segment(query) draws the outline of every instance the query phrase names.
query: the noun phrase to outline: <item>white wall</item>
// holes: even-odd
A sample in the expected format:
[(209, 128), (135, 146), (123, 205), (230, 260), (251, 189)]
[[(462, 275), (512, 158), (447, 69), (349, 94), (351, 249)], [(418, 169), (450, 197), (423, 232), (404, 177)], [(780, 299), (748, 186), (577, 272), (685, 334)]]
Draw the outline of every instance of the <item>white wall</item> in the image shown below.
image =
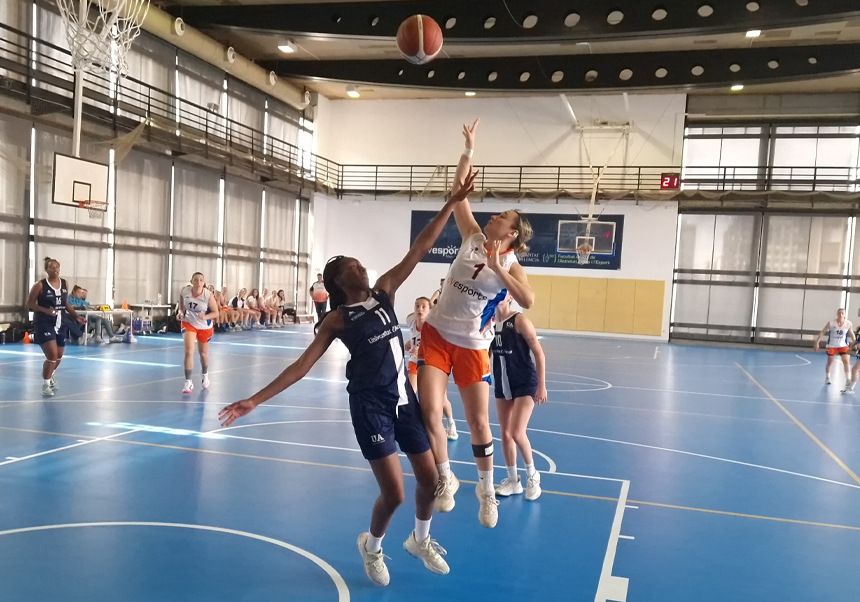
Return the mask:
[[(368, 268), (381, 274), (401, 259), (409, 248), (411, 211), (416, 210), (432, 210), (441, 207), (442, 200), (413, 202), (395, 198), (379, 201), (352, 199), (340, 200), (317, 194), (315, 198), (315, 247), (313, 268), (323, 268), (326, 258), (339, 254), (356, 257)], [(631, 202), (612, 201), (606, 209), (606, 214), (621, 214), (625, 216), (621, 270), (587, 270), (552, 268), (527, 268), (528, 274), (662, 280), (666, 282), (662, 337), (645, 337), (664, 340), (668, 338), (669, 316), (677, 223), (677, 202), (651, 203), (640, 207)], [(414, 299), (419, 296), (430, 296), (447, 272), (447, 264), (421, 263), (399, 291), (395, 301), (398, 317), (402, 322), (412, 310)], [(557, 203), (520, 203), (515, 207), (527, 213), (576, 213), (574, 207), (587, 212), (587, 202)], [(498, 212), (511, 208), (511, 204), (504, 202), (473, 203), (473, 211)]]
[[(512, 97), (404, 100), (320, 100), (317, 120), (319, 154), (340, 163), (434, 165), (455, 163), (463, 146), (462, 123), (471, 123), (477, 116), (482, 118), (474, 161), (479, 165), (587, 165), (586, 143), (595, 164), (604, 164), (618, 143), (619, 135), (614, 131), (587, 133), (584, 139), (572, 129), (572, 119), (558, 96)], [(650, 94), (628, 95), (629, 114), (621, 94), (610, 96), (567, 96), (581, 125), (590, 125), (595, 119), (634, 122), (628, 145), (619, 149), (612, 159), (611, 165), (652, 166), (681, 166), (683, 127), (686, 98), (683, 94)]]

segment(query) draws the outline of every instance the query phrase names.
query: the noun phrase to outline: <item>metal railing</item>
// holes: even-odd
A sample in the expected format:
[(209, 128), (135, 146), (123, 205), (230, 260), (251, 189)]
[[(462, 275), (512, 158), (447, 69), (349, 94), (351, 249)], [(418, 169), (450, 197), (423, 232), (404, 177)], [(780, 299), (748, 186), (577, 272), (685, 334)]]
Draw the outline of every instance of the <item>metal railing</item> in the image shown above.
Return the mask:
[(860, 192), (860, 173), (857, 167), (761, 166), (739, 167), (696, 167), (684, 167), (682, 181), (683, 188), (687, 190), (742, 191), (786, 191), (809, 192), (842, 192), (849, 193)]
[[(183, 153), (199, 155), (233, 166), (242, 167), (268, 178), (344, 194), (402, 195), (443, 194), (452, 187), (455, 165), (374, 165), (340, 164), (318, 155), (132, 77), (117, 80), (103, 74), (85, 74), (83, 118), (110, 128), (117, 136), (144, 124), (145, 137)], [(678, 167), (653, 166), (590, 168), (586, 166), (532, 166), (476, 165), (482, 171), (475, 188), (489, 194), (545, 198), (590, 195), (596, 174), (600, 174), (600, 188), (607, 197), (614, 192), (659, 191), (663, 174), (681, 171)], [(74, 75), (69, 51), (0, 23), (0, 93), (25, 101), (34, 115), (54, 113), (71, 114), (74, 101)], [(835, 167), (697, 167), (684, 169), (681, 185), (684, 190), (723, 191), (807, 191), (860, 192), (858, 169)]]

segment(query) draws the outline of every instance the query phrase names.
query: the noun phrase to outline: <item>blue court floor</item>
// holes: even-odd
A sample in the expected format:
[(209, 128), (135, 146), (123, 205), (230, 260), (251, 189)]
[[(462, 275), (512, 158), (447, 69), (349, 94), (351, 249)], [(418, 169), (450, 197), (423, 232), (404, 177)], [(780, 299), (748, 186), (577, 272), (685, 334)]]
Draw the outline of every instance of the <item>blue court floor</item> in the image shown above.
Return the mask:
[[(334, 346), (304, 381), (228, 429), (221, 429), (216, 416), (223, 405), (251, 394), (297, 357), (312, 337), (308, 326), (281, 330), (217, 335), (211, 347), (211, 389), (182, 395), (182, 344), (176, 335), (139, 337), (139, 344), (70, 348), (58, 372), (59, 395), (46, 401), (40, 397), (41, 354), (36, 346), (0, 346), (0, 600), (17, 602), (54, 600), (430, 601), (538, 600), (543, 601), (781, 601), (856, 600), (860, 589), (860, 399), (840, 395), (841, 373), (830, 387), (823, 385), (823, 354), (724, 348), (549, 336), (542, 341), (548, 356), (549, 403), (536, 409), (529, 431), (544, 491), (540, 500), (502, 499), (498, 527), (490, 531), (479, 526), (469, 435), (449, 444), (455, 471), (463, 481), (453, 513), (435, 516), (431, 533), (448, 551), (449, 576), (433, 575), (401, 548), (413, 525), (412, 479), (407, 476), (407, 498), (384, 541), (392, 585), (378, 589), (366, 577), (354, 541), (367, 527), (377, 486), (353, 439), (344, 387), (345, 350)], [(457, 419), (464, 415), (454, 387), (449, 392)], [(497, 453), (496, 482), (505, 477), (501, 453)]]

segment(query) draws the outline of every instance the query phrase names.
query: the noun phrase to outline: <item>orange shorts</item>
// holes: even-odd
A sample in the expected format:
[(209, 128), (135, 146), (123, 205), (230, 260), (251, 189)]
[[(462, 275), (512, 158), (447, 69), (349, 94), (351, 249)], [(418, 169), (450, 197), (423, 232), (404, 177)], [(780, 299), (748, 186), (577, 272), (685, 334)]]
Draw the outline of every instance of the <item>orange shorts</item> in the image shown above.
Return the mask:
[(214, 329), (210, 328), (205, 330), (200, 330), (183, 321), (181, 324), (181, 331), (183, 335), (185, 332), (196, 333), (196, 338), (199, 343), (208, 343), (214, 334)]
[(446, 341), (439, 332), (429, 324), (425, 323), (421, 331), (422, 337), (419, 352), (419, 360), (423, 365), (432, 366), (441, 370), (447, 374), (453, 373), (455, 384), (459, 387), (466, 387), (483, 381), (489, 383), (490, 371), (490, 362), (488, 350), (476, 350), (463, 348)]
[(837, 355), (844, 355), (849, 354), (849, 347), (841, 347), (837, 348), (833, 347), (827, 347), (827, 354), (830, 356)]
[(411, 375), (416, 375), (417, 377), (418, 371), (418, 366), (416, 362), (410, 361), (408, 363), (408, 374)]

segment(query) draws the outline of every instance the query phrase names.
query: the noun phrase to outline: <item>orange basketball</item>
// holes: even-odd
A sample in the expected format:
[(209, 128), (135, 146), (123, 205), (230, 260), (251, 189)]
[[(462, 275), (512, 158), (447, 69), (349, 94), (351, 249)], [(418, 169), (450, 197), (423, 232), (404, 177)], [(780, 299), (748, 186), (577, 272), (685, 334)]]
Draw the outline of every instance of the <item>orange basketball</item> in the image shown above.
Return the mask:
[(413, 15), (401, 23), (397, 33), (397, 45), (404, 58), (413, 64), (425, 64), (433, 60), (441, 50), (443, 42), (443, 37), (441, 29), (437, 22), (427, 15)]

